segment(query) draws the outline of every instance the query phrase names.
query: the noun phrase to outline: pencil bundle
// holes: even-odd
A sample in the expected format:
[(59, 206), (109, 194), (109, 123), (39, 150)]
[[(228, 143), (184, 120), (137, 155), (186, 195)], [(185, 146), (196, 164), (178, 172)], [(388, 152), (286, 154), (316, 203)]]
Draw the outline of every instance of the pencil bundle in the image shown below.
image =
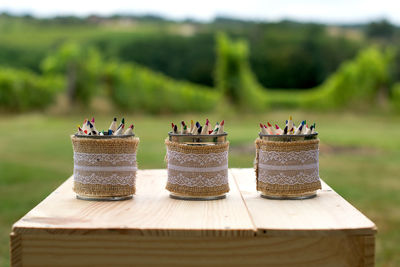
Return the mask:
[(206, 121), (204, 125), (202, 125), (197, 121), (195, 124), (193, 120), (191, 120), (190, 126), (185, 123), (185, 121), (181, 121), (180, 125), (181, 123), (180, 129), (178, 129), (178, 125), (171, 123), (172, 129), (172, 133), (176, 134), (185, 135), (210, 135), (223, 134), (224, 132), (224, 126), (225, 122), (222, 119), (221, 123), (217, 122), (216, 123), (214, 127), (212, 127), (210, 122), (207, 118)]
[(228, 158), (229, 142), (226, 140), (227, 134), (224, 130), (225, 121), (217, 122), (213, 128), (210, 122), (207, 118), (203, 125), (192, 120), (189, 126), (182, 120), (180, 127), (172, 122), (172, 130), (165, 142), (167, 150), (166, 158), (168, 173), (168, 178), (166, 188), (170, 193), (170, 197), (181, 199), (196, 199), (207, 200), (224, 198), (229, 189), (228, 172)]
[(76, 134), (76, 135), (99, 136), (108, 136), (129, 135), (134, 135), (133, 128), (134, 130), (134, 126), (132, 123), (126, 130), (125, 127), (125, 120), (123, 117), (119, 125), (117, 127), (117, 118), (114, 118), (110, 125), (108, 130), (106, 131), (98, 131), (95, 126), (95, 118), (93, 117), (90, 121), (87, 119), (84, 120), (82, 126), (78, 125), (78, 130)]
[(267, 122), (267, 124), (260, 123), (260, 133), (264, 135), (307, 135), (316, 134), (315, 127), (316, 124), (314, 122), (309, 128), (309, 126), (305, 120), (302, 121), (296, 126), (292, 118), (292, 116), (291, 115), (287, 121), (286, 119), (285, 126), (286, 127), (280, 128), (276, 123), (274, 127), (270, 122)]
[(296, 126), (291, 116), (286, 122), (283, 130), (276, 124), (274, 128), (268, 121), (267, 125), (260, 124), (261, 131), (259, 137), (255, 142), (256, 148), (255, 169), (257, 181), (257, 190), (261, 192), (261, 195), (268, 198), (287, 199), (302, 199), (316, 196), (316, 190), (320, 189), (321, 185), (319, 175), (319, 141), (315, 127), (315, 123), (309, 127), (305, 120), (300, 123)]
[(118, 127), (116, 118), (114, 118), (108, 130), (99, 132), (96, 128), (94, 117), (92, 120), (85, 119), (82, 127), (78, 126), (78, 132), (71, 136), (74, 154), (74, 184), (73, 189), (78, 198), (84, 199), (119, 200), (131, 198), (136, 189), (135, 185), (137, 166), (136, 157), (136, 153), (139, 142), (139, 138), (135, 137), (133, 131), (133, 125), (124, 131), (125, 125), (125, 121), (123, 118)]

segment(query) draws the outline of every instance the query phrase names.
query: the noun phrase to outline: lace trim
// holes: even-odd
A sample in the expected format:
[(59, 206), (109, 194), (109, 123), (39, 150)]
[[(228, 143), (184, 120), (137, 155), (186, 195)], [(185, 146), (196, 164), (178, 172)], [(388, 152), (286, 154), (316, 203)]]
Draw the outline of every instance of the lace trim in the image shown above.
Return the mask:
[(205, 166), (209, 164), (210, 163), (214, 163), (216, 162), (220, 164), (227, 162), (228, 158), (228, 151), (226, 151), (219, 153), (197, 154), (188, 154), (170, 150), (169, 149), (167, 153), (168, 161), (175, 160), (179, 162), (180, 164), (184, 164), (190, 162), (196, 163), (200, 165), (201, 166)]
[(314, 162), (318, 162), (319, 154), (319, 150), (297, 151), (284, 152), (270, 151), (266, 151), (260, 150), (259, 153), (259, 162), (262, 163), (267, 163), (270, 161), (277, 161), (282, 164), (286, 164), (289, 161), (293, 161), (301, 163), (309, 162), (310, 161)]
[(312, 173), (308, 174), (303, 171), (296, 172), (294, 175), (288, 175), (287, 173), (283, 173), (281, 172), (277, 174), (273, 175), (267, 170), (263, 169), (260, 169), (258, 179), (263, 182), (265, 183), (276, 184), (289, 185), (300, 184), (304, 184), (311, 183), (319, 181), (319, 173), (318, 169), (315, 169)]
[(109, 172), (113, 172), (118, 171), (116, 172), (125, 171), (137, 171), (137, 167), (131, 166), (108, 166), (88, 166), (74, 165), (74, 169), (76, 170), (89, 171)]
[(205, 167), (201, 168), (191, 167), (178, 166), (170, 164), (168, 164), (168, 169), (171, 169), (179, 171), (190, 172), (215, 172), (224, 170), (228, 169), (228, 164), (220, 166), (214, 167)]
[(99, 176), (95, 174), (85, 175), (75, 172), (74, 173), (74, 181), (84, 184), (91, 184), (112, 185), (126, 185), (133, 186), (135, 185), (135, 181), (136, 173), (131, 173), (127, 175), (123, 175), (113, 174), (112, 175), (103, 177), (104, 176)]
[(121, 162), (127, 162), (132, 165), (132, 164), (136, 163), (136, 153), (128, 154), (101, 154), (74, 152), (74, 163), (77, 164), (84, 162), (89, 162), (87, 163), (93, 164), (103, 162), (111, 163), (114, 165)]
[(272, 165), (259, 163), (259, 167), (260, 169), (271, 170), (302, 170), (313, 169), (318, 168), (318, 163), (307, 164), (303, 165)]
[(168, 177), (168, 182), (172, 184), (181, 185), (179, 186), (198, 187), (214, 187), (228, 184), (228, 176), (226, 171), (226, 174), (218, 174), (215, 176), (211, 178), (209, 178), (205, 176), (199, 175), (193, 178), (184, 176), (182, 173), (176, 174), (178, 175), (173, 175), (169, 174)]

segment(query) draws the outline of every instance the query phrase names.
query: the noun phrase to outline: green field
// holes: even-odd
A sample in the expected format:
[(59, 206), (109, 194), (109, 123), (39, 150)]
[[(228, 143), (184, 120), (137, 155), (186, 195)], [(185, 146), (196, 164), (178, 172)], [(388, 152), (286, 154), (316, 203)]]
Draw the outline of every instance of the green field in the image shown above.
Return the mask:
[[(257, 134), (259, 122), (268, 120), (282, 123), (291, 113), (297, 121), (306, 119), (310, 122), (315, 121), (321, 138), (320, 169), (320, 176), (338, 192), (375, 222), (378, 226), (377, 245), (377, 266), (394, 266), (400, 264), (399, 246), (400, 242), (400, 175), (400, 116), (385, 114), (337, 113), (310, 113), (294, 111), (277, 111), (258, 115), (228, 115), (224, 117), (231, 144), (230, 153), (230, 167), (252, 167), (255, 152), (253, 142)], [(0, 115), (0, 266), (8, 266), (9, 258), (9, 234), (12, 223), (16, 221), (71, 175), (73, 167), (72, 156), (72, 148), (69, 138), (76, 125), (82, 121), (82, 116), (60, 116), (32, 114), (28, 115)], [(178, 122), (183, 119), (188, 120), (192, 118), (202, 120), (207, 116), (211, 121), (221, 120), (223, 116), (215, 114), (209, 115), (159, 116), (131, 115), (125, 116), (129, 124), (134, 119), (137, 134), (141, 139), (138, 154), (139, 168), (165, 168), (164, 159), (165, 148), (163, 143), (171, 121)], [(112, 116), (101, 115), (96, 117), (98, 129), (107, 128)]]

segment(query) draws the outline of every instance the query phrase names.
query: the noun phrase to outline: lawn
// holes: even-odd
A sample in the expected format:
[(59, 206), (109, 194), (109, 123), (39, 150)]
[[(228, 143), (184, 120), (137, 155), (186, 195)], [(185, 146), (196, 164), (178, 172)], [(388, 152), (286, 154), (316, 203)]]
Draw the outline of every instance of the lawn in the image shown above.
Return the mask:
[[(277, 111), (256, 115), (229, 115), (224, 117), (231, 144), (230, 153), (230, 167), (252, 167), (255, 152), (253, 142), (257, 135), (259, 122), (268, 120), (282, 123), (291, 113), (296, 121), (306, 119), (310, 122), (315, 121), (321, 138), (320, 169), (320, 176), (339, 193), (375, 222), (378, 226), (377, 245), (377, 266), (394, 266), (400, 264), (399, 246), (400, 242), (400, 174), (400, 116), (384, 114), (332, 113), (309, 113), (294, 111)], [(57, 116), (37, 114), (0, 116), (0, 266), (9, 266), (9, 234), (12, 224), (37, 204), (68, 177), (72, 174), (72, 148), (69, 137), (75, 129), (76, 124), (81, 123), (83, 117), (74, 115), (66, 116)], [(133, 120), (136, 126), (136, 133), (141, 139), (138, 154), (139, 168), (164, 168), (165, 147), (163, 142), (170, 127), (171, 121), (178, 122), (184, 118), (187, 122), (191, 118), (202, 120), (207, 116), (212, 122), (223, 117), (217, 114), (206, 115), (162, 116), (131, 115), (124, 116), (129, 123)], [(107, 128), (112, 116), (101, 115), (96, 117), (98, 129)]]

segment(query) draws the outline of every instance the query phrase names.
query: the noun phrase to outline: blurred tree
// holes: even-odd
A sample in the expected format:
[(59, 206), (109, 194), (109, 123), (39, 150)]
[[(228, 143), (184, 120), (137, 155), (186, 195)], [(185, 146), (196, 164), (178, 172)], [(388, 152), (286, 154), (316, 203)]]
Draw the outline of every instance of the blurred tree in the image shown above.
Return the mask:
[(248, 45), (243, 39), (235, 42), (230, 40), (225, 34), (218, 34), (217, 39), (217, 56), (215, 76), (217, 87), (229, 101), (237, 107), (246, 110), (258, 111), (266, 108), (265, 94), (262, 90), (262, 87), (259, 85), (250, 68), (248, 60)]
[(99, 73), (101, 61), (100, 54), (93, 48), (83, 48), (76, 43), (65, 43), (55, 52), (46, 57), (42, 63), (42, 69), (45, 74), (55, 74), (62, 73), (65, 75), (66, 83), (66, 92), (71, 104), (75, 104), (77, 100), (84, 104), (89, 104), (91, 98), (94, 94), (99, 80)]
[(382, 39), (389, 40), (393, 37), (395, 30), (395, 26), (385, 19), (378, 21), (369, 23), (366, 28), (366, 33), (368, 37), (374, 38), (378, 38)]

